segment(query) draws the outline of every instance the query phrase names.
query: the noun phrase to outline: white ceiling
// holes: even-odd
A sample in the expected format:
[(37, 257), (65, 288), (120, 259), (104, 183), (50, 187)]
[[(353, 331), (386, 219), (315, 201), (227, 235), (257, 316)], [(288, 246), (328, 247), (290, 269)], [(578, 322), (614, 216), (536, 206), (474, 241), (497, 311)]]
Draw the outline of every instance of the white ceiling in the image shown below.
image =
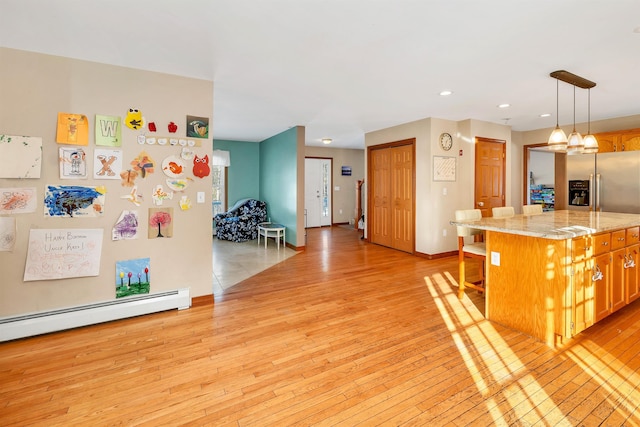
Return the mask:
[[(591, 121), (640, 114), (640, 0), (135, 0), (0, 0), (0, 46), (205, 79), (214, 81), (214, 112), (212, 132), (215, 139), (260, 141), (299, 124), (306, 127), (306, 145), (320, 145), (323, 137), (333, 138), (333, 147), (364, 148), (364, 133), (429, 117), (458, 121), (470, 118), (509, 125), (517, 131), (554, 127), (556, 120), (556, 80), (548, 76), (553, 70), (564, 69), (598, 83), (591, 91)], [(569, 133), (573, 117), (573, 86), (560, 82), (560, 122)], [(587, 90), (576, 89), (576, 122), (587, 121)], [(445, 89), (455, 92), (449, 97), (438, 96)], [(511, 103), (511, 108), (498, 109), (500, 103)], [(552, 117), (540, 118), (540, 113), (552, 113)]]

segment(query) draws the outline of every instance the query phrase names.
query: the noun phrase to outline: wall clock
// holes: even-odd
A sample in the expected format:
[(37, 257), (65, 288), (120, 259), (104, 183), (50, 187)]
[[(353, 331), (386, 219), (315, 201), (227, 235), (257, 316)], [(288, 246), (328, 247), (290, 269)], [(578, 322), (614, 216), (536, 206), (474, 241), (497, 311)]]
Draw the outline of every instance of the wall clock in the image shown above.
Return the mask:
[(452, 142), (453, 144), (452, 136), (448, 133), (442, 133), (439, 139), (440, 145), (443, 150), (448, 151), (452, 148)]

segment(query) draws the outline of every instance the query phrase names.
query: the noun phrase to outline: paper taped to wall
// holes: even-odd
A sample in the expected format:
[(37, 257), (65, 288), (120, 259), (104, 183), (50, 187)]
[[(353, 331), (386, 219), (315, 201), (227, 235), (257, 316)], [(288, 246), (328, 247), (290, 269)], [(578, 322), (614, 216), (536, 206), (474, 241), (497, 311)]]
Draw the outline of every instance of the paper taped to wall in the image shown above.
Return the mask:
[(24, 281), (50, 280), (77, 277), (98, 276), (99, 272), (103, 235), (103, 229), (31, 229), (24, 276)]

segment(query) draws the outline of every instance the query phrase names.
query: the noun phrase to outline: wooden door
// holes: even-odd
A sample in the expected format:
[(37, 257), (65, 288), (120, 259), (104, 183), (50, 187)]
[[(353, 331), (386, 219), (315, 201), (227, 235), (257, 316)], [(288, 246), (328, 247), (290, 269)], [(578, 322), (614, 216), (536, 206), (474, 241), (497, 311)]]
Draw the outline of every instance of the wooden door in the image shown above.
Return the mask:
[(365, 221), (368, 225), (368, 235), (371, 242), (403, 251), (413, 253), (415, 245), (415, 195), (414, 139), (378, 146), (369, 150), (369, 202), (368, 217)]
[(492, 207), (505, 206), (505, 183), (506, 179), (505, 170), (505, 141), (484, 138), (476, 137), (475, 154), (475, 208), (481, 210), (483, 217), (492, 216)]
[(390, 149), (374, 149), (370, 151), (370, 185), (369, 189), (370, 195), (369, 199), (371, 208), (368, 213), (369, 218), (364, 219), (369, 224), (370, 236), (370, 242), (385, 246), (391, 246), (392, 239), (390, 231), (391, 223), (391, 153)]
[(392, 226), (392, 238), (391, 247), (406, 252), (412, 253), (414, 249), (414, 228), (413, 205), (413, 145), (405, 145), (391, 148), (391, 166)]
[(595, 323), (606, 317), (611, 313), (610, 281), (611, 263), (611, 255), (607, 252), (594, 258), (594, 264), (593, 278), (596, 274), (600, 274), (594, 281), (594, 297), (595, 305), (594, 309)]

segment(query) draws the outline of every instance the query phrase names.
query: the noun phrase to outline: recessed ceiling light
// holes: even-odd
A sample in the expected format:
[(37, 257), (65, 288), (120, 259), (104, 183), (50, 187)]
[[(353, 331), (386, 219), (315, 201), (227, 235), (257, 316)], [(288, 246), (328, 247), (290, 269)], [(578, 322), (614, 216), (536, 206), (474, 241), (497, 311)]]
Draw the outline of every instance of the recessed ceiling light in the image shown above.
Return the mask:
[(452, 94), (454, 92), (447, 90), (443, 90), (445, 91), (441, 91), (439, 95), (442, 96), (448, 96)]
[(510, 104), (506, 103), (502, 103), (504, 104), (500, 104), (499, 103), (498, 108), (506, 108), (510, 107)]
[(543, 113), (538, 116), (542, 118), (546, 117), (550, 117), (552, 115), (549, 113)]
[(332, 141), (332, 139), (328, 138), (323, 138), (322, 141), (323, 144), (327, 145), (331, 143)]

